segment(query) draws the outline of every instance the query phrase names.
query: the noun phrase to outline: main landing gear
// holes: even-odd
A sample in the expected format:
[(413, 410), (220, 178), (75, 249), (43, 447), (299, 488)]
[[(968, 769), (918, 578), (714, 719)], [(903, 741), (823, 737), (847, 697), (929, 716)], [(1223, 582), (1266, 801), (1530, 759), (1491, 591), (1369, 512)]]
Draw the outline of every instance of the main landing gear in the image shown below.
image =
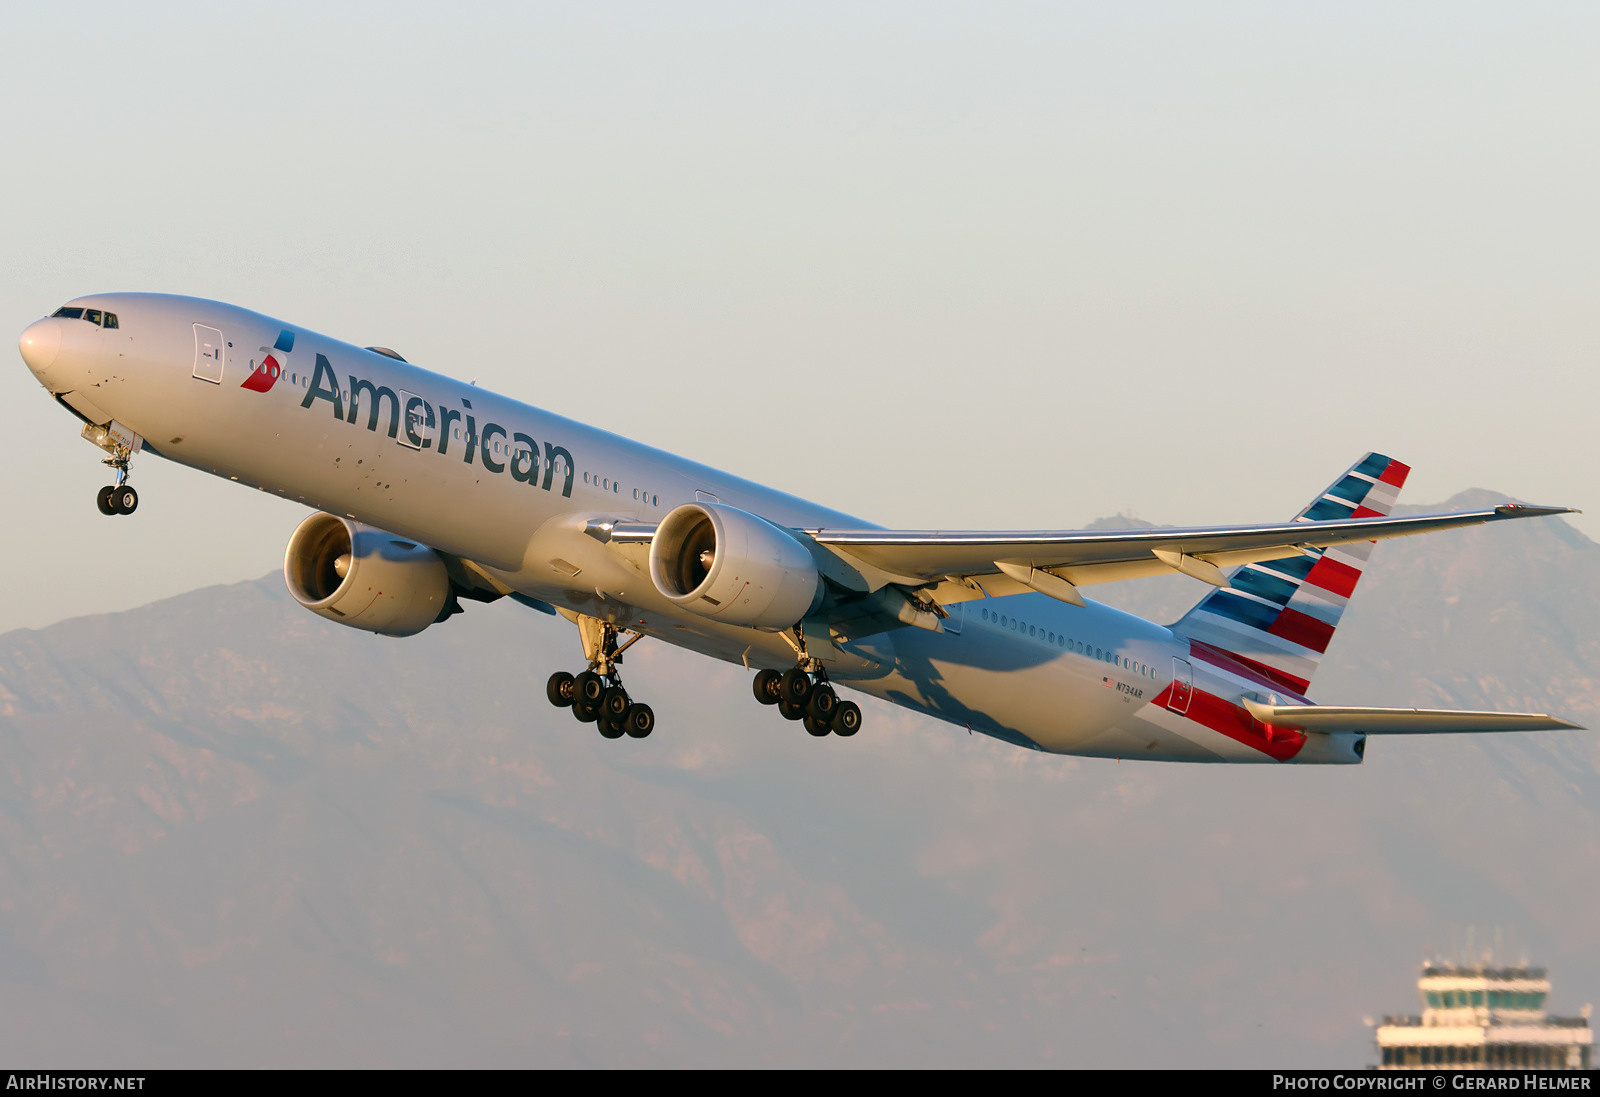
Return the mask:
[(547, 685), (547, 697), (554, 706), (571, 708), (575, 717), (581, 722), (597, 724), (601, 735), (609, 740), (626, 736), (638, 739), (649, 737), (655, 726), (654, 712), (648, 704), (632, 701), (623, 686), (617, 666), (624, 651), (644, 635), (637, 632), (619, 646), (617, 627), (594, 618), (580, 617), (578, 622), (590, 668), (576, 675), (561, 671), (551, 675)]
[(802, 722), (811, 735), (819, 737), (832, 733), (842, 737), (854, 736), (863, 722), (860, 708), (853, 702), (838, 698), (821, 663), (806, 653), (803, 635), (796, 629), (796, 637), (791, 639), (785, 634), (799, 657), (799, 665), (784, 672), (767, 669), (758, 672), (753, 682), (753, 691), (757, 700), (764, 705), (775, 705), (786, 719)]
[(128, 482), (132, 452), (125, 446), (117, 445), (110, 456), (102, 461), (116, 471), (116, 484), (100, 488), (97, 497), (97, 504), (101, 513), (108, 516), (133, 514), (138, 504), (138, 493)]

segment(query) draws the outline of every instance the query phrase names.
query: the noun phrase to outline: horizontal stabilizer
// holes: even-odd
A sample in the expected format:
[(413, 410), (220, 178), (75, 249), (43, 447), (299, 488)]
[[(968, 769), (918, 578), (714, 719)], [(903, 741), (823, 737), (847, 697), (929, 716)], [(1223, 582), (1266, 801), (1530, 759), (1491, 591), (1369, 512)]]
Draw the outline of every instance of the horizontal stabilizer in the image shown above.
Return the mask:
[(1357, 732), (1367, 734), (1420, 734), (1497, 732), (1572, 729), (1583, 730), (1578, 725), (1543, 714), (1474, 711), (1290, 705), (1268, 705), (1246, 698), (1243, 703), (1254, 718), (1264, 723), (1294, 727), (1313, 732)]

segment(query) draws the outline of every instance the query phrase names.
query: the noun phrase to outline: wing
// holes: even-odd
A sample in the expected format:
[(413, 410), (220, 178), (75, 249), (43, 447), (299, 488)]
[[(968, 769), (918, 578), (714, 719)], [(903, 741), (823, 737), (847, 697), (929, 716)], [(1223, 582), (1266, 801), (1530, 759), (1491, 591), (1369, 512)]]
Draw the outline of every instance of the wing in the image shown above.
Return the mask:
[(1019, 532), (976, 532), (806, 529), (818, 544), (860, 568), (874, 583), (921, 587), (953, 581), (977, 587), (976, 596), (1014, 592), (1016, 584), (1077, 603), (1076, 586), (1180, 571), (1218, 586), (1227, 586), (1221, 567), (1294, 556), (1301, 550), (1420, 534), (1498, 521), (1574, 512), (1571, 508), (1507, 504), (1487, 509), (1427, 515), (1290, 522), (1270, 525)]
[(1246, 698), (1243, 703), (1252, 716), (1265, 723), (1318, 732), (1358, 732), (1368, 734), (1419, 734), (1581, 729), (1578, 725), (1542, 714), (1470, 711), (1288, 705), (1268, 705)]
[[(1080, 605), (1079, 585), (1180, 572), (1220, 587), (1229, 586), (1221, 568), (1295, 556), (1304, 550), (1427, 533), (1499, 521), (1577, 512), (1572, 508), (1507, 503), (1487, 509), (1426, 515), (1370, 517), (1243, 526), (1157, 527), (1128, 530), (1090, 530), (993, 532), (797, 529), (843, 568), (828, 571), (847, 588), (876, 592), (891, 585), (911, 589), (933, 588), (936, 601), (949, 602), (1035, 590)], [(654, 535), (656, 524), (596, 519), (588, 532), (606, 542), (648, 544)]]

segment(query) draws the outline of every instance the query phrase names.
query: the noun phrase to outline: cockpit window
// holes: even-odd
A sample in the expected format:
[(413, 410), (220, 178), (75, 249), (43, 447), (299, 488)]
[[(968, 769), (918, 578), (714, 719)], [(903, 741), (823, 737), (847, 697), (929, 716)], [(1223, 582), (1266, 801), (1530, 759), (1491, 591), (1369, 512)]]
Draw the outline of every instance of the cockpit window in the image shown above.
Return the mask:
[(114, 329), (119, 327), (116, 314), (95, 309), (87, 309), (80, 307), (63, 306), (51, 315), (55, 318), (82, 319), (98, 326)]

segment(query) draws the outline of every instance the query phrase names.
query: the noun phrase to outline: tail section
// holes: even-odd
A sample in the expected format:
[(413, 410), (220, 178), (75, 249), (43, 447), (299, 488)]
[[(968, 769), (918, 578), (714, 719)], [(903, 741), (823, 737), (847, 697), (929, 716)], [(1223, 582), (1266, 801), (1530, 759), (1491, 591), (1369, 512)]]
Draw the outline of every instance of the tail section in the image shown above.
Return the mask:
[[(1284, 687), (1303, 695), (1328, 645), (1375, 543), (1369, 541), (1321, 549), (1307, 549), (1303, 555), (1241, 566), (1230, 577), (1230, 588), (1212, 591), (1172, 627), (1175, 633), (1197, 643), (1218, 649)], [(1366, 455), (1293, 519), (1304, 522), (1388, 515), (1410, 467), (1376, 453)]]

